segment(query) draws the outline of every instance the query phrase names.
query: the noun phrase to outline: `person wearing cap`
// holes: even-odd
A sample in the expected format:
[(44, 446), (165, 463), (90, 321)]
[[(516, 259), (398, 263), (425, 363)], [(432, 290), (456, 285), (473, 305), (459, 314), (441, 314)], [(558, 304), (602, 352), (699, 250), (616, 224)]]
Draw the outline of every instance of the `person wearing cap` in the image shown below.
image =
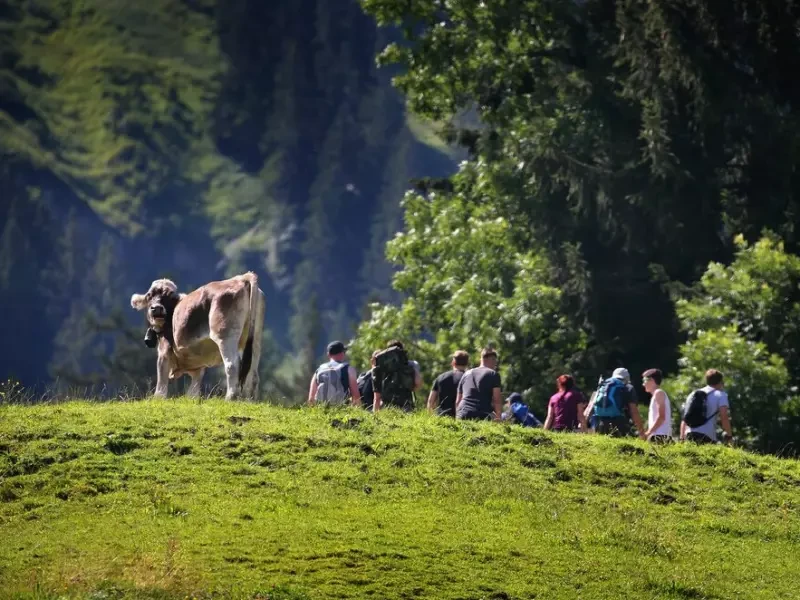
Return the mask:
[(496, 350), (487, 347), (482, 351), (480, 366), (466, 371), (459, 383), (456, 405), (456, 418), (460, 420), (481, 420), (492, 419), (499, 422), (502, 413), (501, 376), (497, 371), (498, 357)]
[(333, 341), (327, 347), (329, 361), (321, 365), (315, 372), (310, 383), (308, 401), (308, 406), (313, 406), (318, 402), (331, 405), (344, 405), (349, 395), (352, 400), (352, 405), (361, 406), (361, 399), (357, 383), (357, 374), (354, 368), (346, 362), (346, 346), (340, 341)]
[(428, 412), (443, 416), (455, 417), (455, 405), (457, 396), (458, 386), (461, 379), (469, 364), (469, 355), (466, 351), (460, 350), (453, 354), (451, 362), (451, 369), (437, 377), (434, 382), (428, 398)]
[[(636, 393), (630, 382), (630, 374), (626, 368), (616, 368), (612, 374), (611, 378), (602, 382), (601, 388), (610, 384), (612, 379), (622, 383), (617, 389), (616, 398), (612, 399), (618, 411), (619, 416), (607, 417), (596, 415), (595, 422), (595, 429), (597, 433), (619, 437), (627, 436), (631, 433), (630, 420), (632, 420), (640, 438), (645, 439), (641, 416), (638, 410)], [(593, 396), (590, 407), (596, 414), (598, 391)]]

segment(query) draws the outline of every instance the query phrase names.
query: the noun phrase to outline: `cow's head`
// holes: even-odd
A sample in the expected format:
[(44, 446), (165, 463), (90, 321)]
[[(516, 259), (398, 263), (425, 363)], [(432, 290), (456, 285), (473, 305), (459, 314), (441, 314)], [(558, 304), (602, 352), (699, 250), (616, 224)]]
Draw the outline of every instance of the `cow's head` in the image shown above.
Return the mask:
[(140, 311), (146, 309), (146, 317), (150, 328), (145, 336), (145, 344), (149, 347), (155, 347), (158, 336), (165, 335), (171, 338), (171, 320), (176, 304), (186, 295), (178, 293), (176, 285), (170, 279), (160, 279), (153, 282), (146, 294), (134, 294), (131, 298), (131, 307)]

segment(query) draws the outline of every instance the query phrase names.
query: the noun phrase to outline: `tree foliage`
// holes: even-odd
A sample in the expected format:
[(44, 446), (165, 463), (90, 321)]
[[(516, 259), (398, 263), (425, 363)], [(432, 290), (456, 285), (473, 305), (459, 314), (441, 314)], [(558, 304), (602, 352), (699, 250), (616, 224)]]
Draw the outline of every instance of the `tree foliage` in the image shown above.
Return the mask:
[(452, 137), (468, 144), (483, 178), (492, 180), (498, 193), (490, 200), (502, 205), (504, 217), (523, 221), (535, 240), (551, 251), (562, 282), (574, 276), (561, 249), (568, 242), (585, 265), (589, 278), (571, 298), (574, 321), (587, 324), (600, 369), (624, 362), (634, 371), (652, 364), (674, 365), (681, 335), (663, 282), (693, 283), (709, 260), (727, 260), (733, 251), (730, 241), (735, 231), (751, 238), (768, 225), (796, 247), (797, 181), (794, 170), (798, 154), (797, 94), (787, 67), (800, 61), (794, 38), (800, 11), (793, 3), (741, 2), (575, 2), (512, 0), (506, 2), (363, 0), (363, 5), (383, 25), (399, 25), (407, 41), (387, 46), (380, 60), (401, 67), (395, 83), (406, 94), (411, 109), (436, 121), (448, 121), (465, 112), (475, 112), (480, 125), (467, 131), (451, 128)]
[(736, 239), (737, 251), (735, 260), (728, 266), (712, 262), (690, 296), (677, 300), (677, 312), (689, 339), (681, 348), (680, 376), (673, 386), (675, 393), (683, 396), (702, 384), (704, 371), (712, 366), (723, 372), (732, 402), (733, 421), (736, 430), (762, 448), (777, 450), (800, 435), (800, 366), (797, 356), (800, 327), (800, 257), (787, 253), (783, 244), (773, 233), (750, 245), (740, 235)]
[(364, 365), (373, 350), (383, 348), (390, 338), (397, 337), (409, 343), (410, 353), (421, 362), (427, 382), (449, 366), (449, 356), (458, 349), (469, 351), (476, 364), (483, 346), (492, 346), (500, 353), (506, 390), (526, 391), (538, 400), (548, 395), (558, 374), (574, 365), (585, 344), (585, 335), (561, 314), (562, 291), (554, 284), (554, 273), (545, 254), (531, 247), (528, 233), (506, 218), (498, 206), (480, 193), (479, 172), (473, 165), (465, 164), (453, 180), (453, 194), (431, 193), (427, 195), (408, 193), (404, 199), (405, 227), (387, 246), (388, 258), (401, 269), (394, 275), (393, 286), (404, 298), (401, 304), (375, 304), (370, 319), (358, 329), (351, 352)]

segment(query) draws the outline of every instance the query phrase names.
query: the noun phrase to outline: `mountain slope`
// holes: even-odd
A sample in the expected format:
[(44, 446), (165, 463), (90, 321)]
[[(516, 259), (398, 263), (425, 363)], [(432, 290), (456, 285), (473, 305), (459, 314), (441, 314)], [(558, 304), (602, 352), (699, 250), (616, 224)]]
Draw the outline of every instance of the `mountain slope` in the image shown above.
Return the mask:
[[(158, 276), (173, 276), (183, 290), (246, 269), (255, 269), (270, 300), (267, 320), (277, 352), (319, 355), (326, 337), (349, 334), (368, 296), (387, 294), (390, 274), (383, 257), (383, 244), (400, 225), (399, 201), (411, 177), (449, 173), (454, 162), (416, 126), (409, 130), (401, 97), (390, 86), (389, 73), (377, 71), (373, 55), (387, 41), (354, 0), (305, 0), (277, 5), (246, 0), (158, 0), (143, 7), (120, 1), (83, 0), (75, 3), (13, 0), (0, 11), (0, 181), (0, 305), (16, 319), (0, 326), (0, 336), (20, 340), (16, 351), (1, 360), (0, 377), (14, 376), (32, 385), (58, 376), (51, 365), (64, 363), (63, 351), (52, 341), (65, 331), (81, 333), (80, 347), (92, 348), (98, 329), (85, 322), (65, 323), (72, 306), (86, 307), (117, 324), (111, 347), (131, 348), (120, 325), (134, 319), (126, 299)], [(115, 281), (94, 282), (97, 287), (115, 289), (113, 300), (100, 307), (79, 274), (93, 270), (98, 245), (104, 237), (112, 241)], [(71, 373), (57, 374), (73, 384), (104, 380), (113, 386), (122, 382), (96, 368), (96, 356), (78, 355)], [(315, 310), (322, 326), (312, 347), (300, 325)], [(71, 269), (62, 269), (64, 252), (77, 260)]]

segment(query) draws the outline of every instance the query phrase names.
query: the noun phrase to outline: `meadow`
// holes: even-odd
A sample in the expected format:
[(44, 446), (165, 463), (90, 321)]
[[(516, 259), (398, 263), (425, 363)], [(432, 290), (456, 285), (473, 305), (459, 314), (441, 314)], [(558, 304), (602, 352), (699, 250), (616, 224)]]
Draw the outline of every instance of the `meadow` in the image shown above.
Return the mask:
[(390, 410), (374, 416), (358, 409), (290, 409), (258, 403), (181, 399), (101, 402), (75, 401), (48, 404), (0, 406), (0, 598), (235, 598), (285, 600), (341, 598), (486, 600), (547, 598), (748, 599), (797, 599), (800, 567), (800, 461), (755, 455), (737, 449), (679, 444), (660, 448), (641, 442), (575, 434), (556, 434), (493, 423), (460, 423), (423, 414), (403, 415)]

